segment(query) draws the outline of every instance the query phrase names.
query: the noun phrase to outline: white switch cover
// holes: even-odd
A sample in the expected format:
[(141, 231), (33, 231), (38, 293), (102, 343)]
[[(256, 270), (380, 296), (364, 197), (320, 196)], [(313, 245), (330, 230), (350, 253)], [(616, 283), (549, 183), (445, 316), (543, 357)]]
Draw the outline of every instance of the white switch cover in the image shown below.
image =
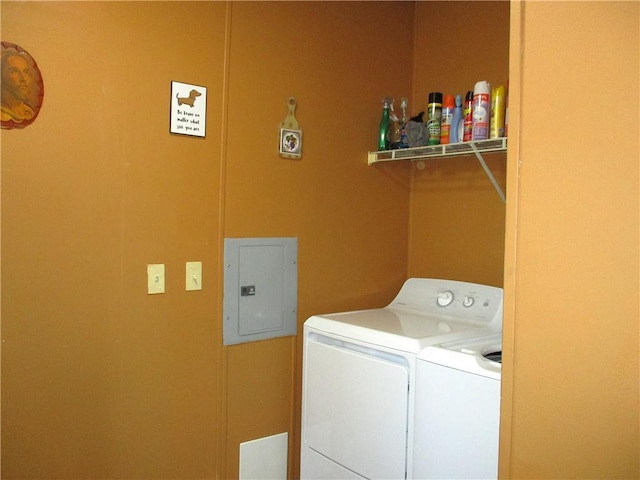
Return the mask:
[(165, 293), (165, 264), (147, 264), (148, 284), (148, 294), (158, 294)]
[(202, 262), (186, 262), (186, 290), (189, 291), (198, 290), (202, 290)]

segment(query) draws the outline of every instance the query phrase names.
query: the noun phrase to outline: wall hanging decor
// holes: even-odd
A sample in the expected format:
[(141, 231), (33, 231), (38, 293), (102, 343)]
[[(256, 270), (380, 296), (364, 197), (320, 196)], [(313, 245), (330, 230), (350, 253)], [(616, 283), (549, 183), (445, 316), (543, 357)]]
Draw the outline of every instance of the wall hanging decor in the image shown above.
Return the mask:
[(9, 42), (1, 41), (1, 125), (2, 129), (24, 128), (32, 123), (38, 117), (43, 101), (44, 87), (41, 73), (36, 63), (29, 53), (19, 46)]
[(302, 142), (302, 133), (295, 115), (295, 109), (297, 105), (296, 99), (290, 96), (287, 100), (288, 114), (284, 120), (280, 124), (280, 130), (279, 153), (281, 158), (288, 158), (297, 159), (301, 158)]
[(171, 109), (170, 132), (176, 134), (205, 137), (206, 127), (206, 105), (207, 87), (172, 81), (171, 86)]

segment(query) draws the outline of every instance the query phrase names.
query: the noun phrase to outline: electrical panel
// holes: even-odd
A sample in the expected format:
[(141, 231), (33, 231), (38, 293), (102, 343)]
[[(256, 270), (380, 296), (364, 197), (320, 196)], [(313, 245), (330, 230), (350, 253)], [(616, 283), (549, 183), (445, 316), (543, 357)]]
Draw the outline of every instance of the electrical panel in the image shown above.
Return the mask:
[(227, 238), (224, 242), (224, 287), (223, 310), (223, 341), (225, 345), (230, 345), (283, 336), (295, 335), (297, 331), (297, 238)]

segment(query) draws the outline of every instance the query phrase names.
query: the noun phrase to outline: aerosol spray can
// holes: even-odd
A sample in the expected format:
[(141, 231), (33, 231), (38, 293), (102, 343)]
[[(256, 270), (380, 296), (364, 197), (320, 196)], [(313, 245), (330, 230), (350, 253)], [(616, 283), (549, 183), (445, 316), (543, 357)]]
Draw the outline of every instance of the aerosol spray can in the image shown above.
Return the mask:
[(505, 136), (505, 112), (506, 90), (504, 86), (500, 86), (492, 89), (491, 104), (491, 110), (490, 131), (489, 138), (500, 138)]
[(463, 111), (463, 134), (462, 141), (467, 142), (472, 140), (473, 116), (472, 118), (473, 108), (473, 91), (468, 91), (466, 94), (464, 106)]
[(441, 120), (442, 104), (442, 93), (438, 92), (431, 92), (428, 96), (428, 105), (427, 120), (428, 140), (427, 145), (439, 145), (440, 143)]
[(463, 129), (462, 99), (462, 96), (458, 94), (455, 97), (455, 103), (451, 125), (449, 139), (449, 143), (457, 143), (462, 141)]
[(472, 136), (473, 140), (485, 140), (489, 138), (490, 104), (491, 89), (489, 83), (485, 81), (481, 81), (476, 83), (474, 87), (473, 104), (473, 132)]
[(450, 141), (450, 133), (452, 125), (454, 109), (455, 108), (454, 97), (451, 95), (444, 95), (444, 101), (442, 106), (441, 123), (441, 127), (440, 144), (448, 144)]

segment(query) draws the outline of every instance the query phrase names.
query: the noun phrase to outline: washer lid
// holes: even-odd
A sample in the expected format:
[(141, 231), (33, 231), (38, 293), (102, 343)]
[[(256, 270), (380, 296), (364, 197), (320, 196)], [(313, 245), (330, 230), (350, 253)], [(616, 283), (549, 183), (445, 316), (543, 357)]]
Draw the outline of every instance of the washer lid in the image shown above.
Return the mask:
[(425, 315), (390, 307), (332, 314), (311, 316), (305, 323), (305, 327), (354, 340), (416, 354), (429, 345), (487, 335), (491, 332), (484, 322), (459, 321), (441, 316)]
[(439, 344), (426, 347), (417, 357), (419, 361), (424, 361), (467, 372), (481, 375), (493, 378), (500, 379), (501, 369), (501, 364), (486, 357), (486, 355), (497, 352), (501, 352), (501, 343), (502, 339), (501, 335), (492, 335), (489, 336)]

